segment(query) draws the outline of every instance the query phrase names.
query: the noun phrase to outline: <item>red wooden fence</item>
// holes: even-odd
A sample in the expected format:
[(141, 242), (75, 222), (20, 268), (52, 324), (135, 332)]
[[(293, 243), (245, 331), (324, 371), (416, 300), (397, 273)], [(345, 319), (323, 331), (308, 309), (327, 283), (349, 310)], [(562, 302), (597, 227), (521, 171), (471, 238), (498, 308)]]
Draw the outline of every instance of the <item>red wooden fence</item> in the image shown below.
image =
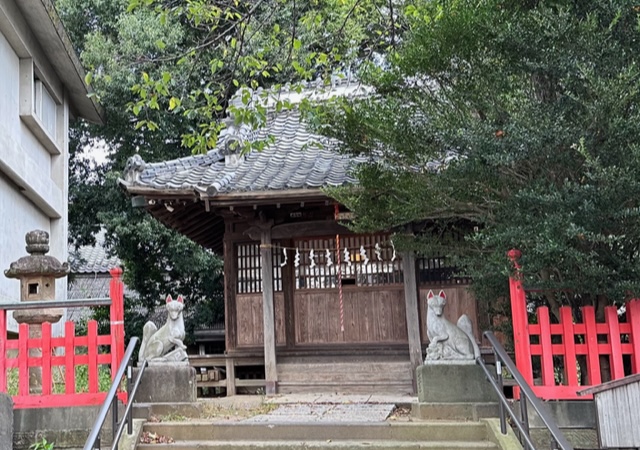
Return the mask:
[[(96, 321), (89, 321), (87, 336), (75, 336), (75, 323), (71, 321), (65, 322), (63, 337), (55, 337), (51, 336), (51, 324), (45, 322), (42, 326), (41, 338), (29, 338), (29, 325), (21, 324), (19, 328), (19, 336), (17, 340), (7, 340), (7, 319), (5, 310), (0, 310), (0, 392), (7, 392), (8, 371), (18, 369), (18, 394), (13, 396), (14, 408), (58, 407), (102, 404), (106, 396), (106, 392), (99, 392), (99, 365), (107, 366), (113, 378), (124, 355), (124, 320), (122, 270), (116, 267), (110, 271), (112, 278), (110, 284), (110, 334), (99, 336)], [(42, 393), (29, 393), (29, 368), (37, 368), (41, 369)], [(88, 375), (86, 392), (76, 392), (76, 367), (87, 366)], [(56, 370), (64, 377), (64, 393), (53, 393), (54, 375)], [(41, 356), (29, 355), (32, 348), (41, 352)], [(126, 393), (122, 392), (118, 397), (126, 402)], [(17, 353), (16, 357), (9, 357), (8, 353)]]
[[(601, 383), (601, 356), (607, 356), (612, 379), (624, 378), (625, 374), (623, 359), (625, 354), (630, 360), (631, 373), (640, 373), (640, 300), (636, 299), (629, 301), (626, 305), (626, 322), (620, 322), (617, 308), (612, 306), (605, 307), (605, 322), (596, 322), (594, 306), (581, 307), (582, 323), (574, 323), (571, 307), (561, 307), (558, 323), (551, 323), (548, 307), (539, 307), (536, 312), (537, 323), (530, 323), (525, 290), (518, 273), (520, 267), (517, 262), (520, 255), (518, 251), (512, 250), (509, 255), (516, 269), (516, 274), (510, 278), (510, 291), (514, 337), (514, 348), (517, 367), (539, 397), (548, 400), (571, 399), (588, 399), (592, 396), (578, 396), (576, 392)], [(583, 359), (586, 370), (586, 384), (580, 384), (579, 368), (578, 363), (579, 358)], [(533, 371), (534, 359), (539, 359), (541, 381), (535, 384)]]

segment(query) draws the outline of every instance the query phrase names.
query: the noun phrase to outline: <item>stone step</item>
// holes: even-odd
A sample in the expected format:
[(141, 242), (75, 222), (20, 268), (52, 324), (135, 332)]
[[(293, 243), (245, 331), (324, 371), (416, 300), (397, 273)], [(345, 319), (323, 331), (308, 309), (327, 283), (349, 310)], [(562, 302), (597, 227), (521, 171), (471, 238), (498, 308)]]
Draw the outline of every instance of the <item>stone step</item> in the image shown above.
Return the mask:
[(314, 394), (331, 393), (366, 394), (406, 395), (412, 394), (413, 389), (411, 380), (403, 381), (399, 380), (389, 381), (332, 381), (314, 380), (316, 379), (303, 382), (291, 381), (278, 381), (278, 392), (281, 394), (295, 394), (310, 393)]
[[(468, 441), (443, 441), (399, 442), (394, 440), (384, 441), (338, 441), (326, 440), (320, 441), (306, 440), (304, 441), (235, 441), (231, 442), (223, 441), (178, 441), (166, 444), (160, 444), (162, 449), (171, 450), (220, 450), (224, 449), (237, 450), (252, 450), (256, 449), (265, 450), (303, 450), (307, 449), (334, 450), (366, 449), (371, 450), (416, 450), (420, 449), (437, 450), (500, 450), (495, 444), (487, 441), (472, 442)], [(159, 449), (159, 444), (139, 444), (136, 450), (155, 450)]]
[(195, 440), (200, 441), (224, 441), (228, 442), (241, 441), (310, 441), (324, 442), (329, 441), (390, 441), (407, 443), (424, 442), (440, 442), (449, 440), (470, 442), (487, 440), (487, 429), (485, 424), (480, 422), (451, 422), (447, 421), (429, 422), (387, 422), (365, 423), (350, 422), (312, 423), (268, 423), (217, 422), (197, 421), (146, 423), (143, 430), (156, 435), (168, 436), (177, 441)]
[(476, 421), (483, 418), (495, 418), (499, 417), (499, 408), (497, 403), (437, 403), (417, 402), (411, 404), (411, 413), (413, 418), (420, 420), (471, 420)]

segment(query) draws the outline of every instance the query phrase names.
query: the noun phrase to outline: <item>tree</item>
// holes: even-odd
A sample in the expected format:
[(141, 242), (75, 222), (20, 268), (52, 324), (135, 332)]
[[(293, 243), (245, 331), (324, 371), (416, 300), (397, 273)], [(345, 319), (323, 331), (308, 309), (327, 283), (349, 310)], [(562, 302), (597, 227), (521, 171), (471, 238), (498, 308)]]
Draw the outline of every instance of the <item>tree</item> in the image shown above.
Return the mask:
[[(71, 0), (57, 0), (56, 5), (88, 72), (87, 80), (93, 87), (107, 112), (108, 125), (101, 128), (78, 123), (73, 131), (72, 149), (70, 227), (73, 242), (92, 243), (92, 235), (101, 227), (106, 227), (108, 244), (125, 264), (125, 282), (138, 292), (137, 311), (151, 311), (165, 293), (180, 291), (198, 299), (197, 304), (208, 304), (211, 298), (221, 299), (220, 263), (217, 257), (163, 227), (141, 211), (132, 209), (126, 196), (118, 189), (117, 180), (129, 157), (138, 152), (146, 162), (165, 160), (212, 149), (227, 113), (230, 98), (246, 88), (278, 88), (285, 83), (301, 83), (335, 70), (348, 71), (358, 61), (395, 44), (398, 27), (392, 2), (385, 0), (324, 0), (305, 2), (278, 0), (236, 1)], [(234, 108), (235, 118), (257, 127), (266, 119), (266, 108), (259, 105), (254, 108)], [(101, 143), (110, 150), (107, 161), (96, 168), (81, 156), (85, 147)], [(212, 315), (219, 318), (222, 313), (221, 304), (217, 303)], [(135, 321), (136, 335), (144, 316)], [(277, 109), (292, 106), (278, 101)], [(250, 96), (244, 95), (245, 106), (249, 106)]]
[(444, 251), (456, 257), (465, 271), (473, 277), (477, 298), (488, 303), (508, 294), (506, 276), (513, 270), (505, 255), (510, 248), (520, 248), (526, 284), (557, 289), (543, 298), (557, 315), (559, 304), (594, 304), (600, 317), (606, 304), (619, 303), (640, 292), (640, 200), (639, 108), (640, 74), (636, 56), (640, 50), (637, 4), (627, 0), (585, 1), (434, 0), (416, 2), (404, 10), (409, 29), (397, 51), (389, 54), (385, 65), (364, 65), (360, 75), (377, 90), (375, 97), (342, 101), (325, 111), (318, 129), (342, 142), (345, 153), (371, 155), (371, 162), (358, 170), (359, 186), (330, 192), (356, 213), (355, 227), (364, 230), (400, 228), (410, 223), (419, 224), (426, 232), (409, 237), (410, 244), (426, 252), (443, 245), (427, 233), (465, 224), (470, 231), (462, 244), (446, 241)]
[[(126, 105), (135, 98), (130, 88), (136, 81), (137, 72), (131, 68), (140, 56), (153, 47), (146, 39), (154, 36), (163, 38), (170, 45), (179, 45), (184, 30), (171, 24), (161, 25), (154, 15), (141, 12), (129, 15), (126, 10), (128, 2), (96, 0), (77, 1), (58, 0), (56, 6), (85, 64), (100, 67), (105, 75), (95, 87), (108, 116), (107, 126), (100, 127), (77, 121), (71, 131), (70, 150), (70, 239), (73, 244), (82, 245), (95, 243), (93, 236), (100, 228), (105, 228), (108, 249), (119, 257), (125, 267), (124, 278), (128, 287), (138, 294), (132, 298), (127, 298), (125, 304), (127, 336), (141, 335), (142, 326), (167, 294), (185, 294), (187, 324), (188, 332), (200, 325), (210, 325), (222, 319), (224, 312), (222, 296), (222, 264), (218, 256), (159, 224), (143, 211), (132, 208), (129, 199), (119, 187), (117, 181), (127, 159), (136, 152), (148, 160), (168, 159), (189, 154), (191, 150), (180, 147), (180, 137), (190, 125), (181, 117), (159, 111), (147, 112), (148, 116), (163, 127), (164, 134), (156, 133), (136, 127)], [(108, 149), (107, 160), (97, 164), (86, 158), (85, 150), (96, 146)]]

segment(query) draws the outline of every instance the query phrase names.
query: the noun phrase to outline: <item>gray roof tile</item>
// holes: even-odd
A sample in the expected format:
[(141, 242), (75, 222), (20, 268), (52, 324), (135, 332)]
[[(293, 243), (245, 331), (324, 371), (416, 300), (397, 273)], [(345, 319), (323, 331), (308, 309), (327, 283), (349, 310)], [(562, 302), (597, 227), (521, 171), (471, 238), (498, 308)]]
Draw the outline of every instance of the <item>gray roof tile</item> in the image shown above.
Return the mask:
[(93, 274), (100, 273), (107, 274), (110, 269), (120, 266), (120, 261), (116, 256), (109, 257), (105, 249), (105, 238), (104, 231), (100, 231), (95, 235), (96, 241), (95, 246), (82, 246), (78, 248), (69, 247), (69, 261), (71, 268), (71, 272), (77, 274)]
[[(155, 163), (142, 163), (133, 168), (134, 164), (128, 164), (129, 169), (125, 169), (125, 178), (128, 185), (162, 189), (192, 189), (201, 193), (222, 193), (309, 188), (316, 188), (329, 185), (336, 186), (357, 181), (350, 173), (350, 167), (365, 159), (345, 156), (336, 151), (337, 143), (309, 132), (305, 124), (300, 121), (300, 113), (294, 110), (279, 113), (272, 117), (264, 128), (252, 132), (243, 127), (230, 127), (221, 134), (217, 148), (206, 155), (191, 156), (174, 160)], [(253, 151), (241, 158), (238, 165), (225, 165), (225, 150), (230, 138), (241, 135), (256, 140), (264, 140), (271, 136), (275, 140), (262, 151)]]

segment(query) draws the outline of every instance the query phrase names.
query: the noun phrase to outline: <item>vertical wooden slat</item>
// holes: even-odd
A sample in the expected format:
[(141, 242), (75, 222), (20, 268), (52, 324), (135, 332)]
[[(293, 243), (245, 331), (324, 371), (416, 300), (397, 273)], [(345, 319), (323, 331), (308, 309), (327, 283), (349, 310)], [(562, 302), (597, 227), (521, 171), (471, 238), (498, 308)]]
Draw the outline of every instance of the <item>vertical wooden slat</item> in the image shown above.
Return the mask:
[(593, 306), (584, 306), (582, 309), (586, 333), (587, 353), (587, 370), (590, 385), (594, 386), (601, 383), (600, 363), (599, 358), (597, 331), (595, 316), (595, 310)]
[[(295, 275), (292, 261), (288, 260), (286, 265), (282, 269), (281, 273), (282, 279), (282, 287), (284, 302), (285, 332), (285, 339), (287, 347), (291, 347), (295, 346), (295, 289), (294, 291)], [(292, 247), (292, 241), (288, 240), (283, 242), (283, 246)]]
[[(234, 245), (234, 242), (229, 238), (225, 238), (223, 242), (224, 270), (224, 294), (225, 316), (225, 347), (227, 351), (235, 349), (237, 345), (237, 329), (238, 327), (236, 317), (236, 299), (237, 293), (241, 290), (243, 285), (239, 281), (240, 277), (246, 280), (246, 276), (242, 274), (238, 275), (237, 267), (241, 262), (240, 245)], [(233, 229), (230, 223), (225, 224), (227, 230)]]
[(6, 310), (2, 309), (0, 312), (0, 392), (7, 392), (7, 363), (6, 359), (7, 357), (6, 346), (7, 334), (6, 315)]
[(23, 396), (29, 396), (29, 372), (28, 368), (29, 348), (29, 326), (23, 322), (19, 327), (18, 358), (19, 386), (18, 395)]
[(277, 373), (276, 358), (275, 335), (275, 318), (273, 288), (273, 273), (271, 241), (271, 228), (262, 230), (261, 236), (261, 244), (260, 249), (262, 265), (263, 298), (264, 344), (265, 373), (266, 391), (267, 394), (275, 394), (277, 391)]
[(620, 332), (617, 309), (615, 306), (607, 306), (605, 309), (605, 317), (608, 328), (609, 336), (610, 356), (611, 374), (613, 379), (624, 378), (624, 370)]
[(98, 347), (97, 340), (97, 323), (94, 319), (87, 323), (88, 353), (88, 383), (89, 393), (94, 393), (98, 392), (98, 355), (97, 351)]
[[(75, 326), (74, 322), (70, 321), (65, 323), (65, 334), (64, 338), (65, 346), (65, 394), (71, 394), (75, 393)], [(115, 373), (117, 366), (113, 370)]]
[(538, 322), (540, 326), (540, 333), (539, 337), (542, 353), (541, 357), (542, 381), (545, 386), (555, 386), (555, 381), (552, 344), (549, 312), (548, 307), (540, 306), (537, 311)]
[(576, 366), (577, 362), (576, 358), (575, 337), (572, 311), (570, 307), (560, 307), (560, 319), (562, 327), (562, 342), (563, 342), (565, 358), (564, 357), (565, 371), (568, 386), (578, 386), (578, 379)]
[(51, 356), (52, 352), (51, 345), (51, 325), (48, 321), (42, 324), (42, 364), (41, 362), (42, 370), (42, 395), (50, 395), (52, 388), (52, 375)]
[(632, 352), (631, 356), (633, 373), (640, 373), (640, 299), (633, 299), (627, 303), (627, 322), (629, 323), (631, 331), (630, 334), (630, 342), (632, 346)]
[(420, 336), (420, 327), (418, 311), (418, 293), (416, 277), (416, 267), (415, 254), (411, 251), (407, 251), (402, 254), (404, 277), (404, 287), (407, 330), (411, 367), (411, 375), (413, 383), (414, 393), (417, 392), (417, 387), (416, 370), (422, 361), (422, 350)]

